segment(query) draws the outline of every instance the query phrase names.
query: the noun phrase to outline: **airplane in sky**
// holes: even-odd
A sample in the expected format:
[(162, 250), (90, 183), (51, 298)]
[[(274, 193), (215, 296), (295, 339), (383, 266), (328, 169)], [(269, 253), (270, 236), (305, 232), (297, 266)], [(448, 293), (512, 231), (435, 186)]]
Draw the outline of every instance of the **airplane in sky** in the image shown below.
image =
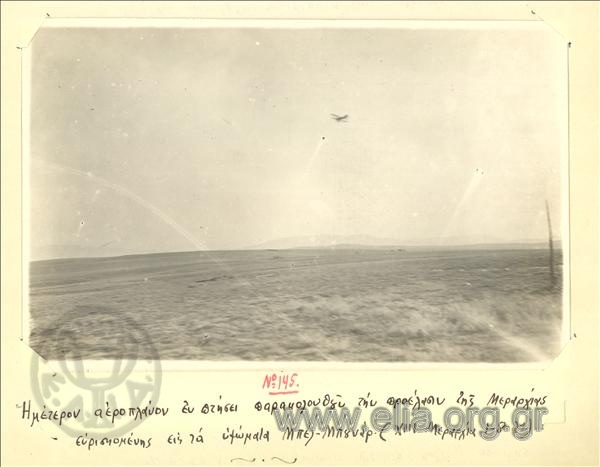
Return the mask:
[(332, 118), (338, 122), (346, 122), (349, 115), (347, 114), (342, 116), (332, 113), (330, 114), (331, 118)]

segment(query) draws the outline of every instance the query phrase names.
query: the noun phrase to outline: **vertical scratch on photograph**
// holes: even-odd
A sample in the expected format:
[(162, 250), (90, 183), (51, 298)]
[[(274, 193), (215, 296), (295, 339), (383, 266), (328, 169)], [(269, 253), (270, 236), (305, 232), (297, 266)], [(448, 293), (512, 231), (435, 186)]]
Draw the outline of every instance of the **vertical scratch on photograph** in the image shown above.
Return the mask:
[(482, 179), (482, 172), (477, 172), (471, 179), (460, 200), (457, 204), (443, 232), (440, 237), (440, 240), (448, 236), (450, 230), (455, 224), (456, 220), (462, 209), (467, 200), (471, 197), (480, 183)]

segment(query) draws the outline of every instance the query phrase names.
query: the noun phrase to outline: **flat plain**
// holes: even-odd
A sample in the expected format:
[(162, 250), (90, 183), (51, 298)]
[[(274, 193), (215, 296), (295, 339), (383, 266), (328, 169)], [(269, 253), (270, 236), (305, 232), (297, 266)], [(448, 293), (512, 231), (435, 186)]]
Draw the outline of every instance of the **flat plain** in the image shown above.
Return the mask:
[(251, 361), (428, 362), (522, 362), (552, 359), (560, 350), (562, 314), (562, 258), (559, 250), (554, 259), (555, 282), (550, 279), (549, 251), (544, 249), (499, 249), (405, 250), (383, 249), (320, 249), (213, 251), (155, 254), (103, 258), (63, 259), (31, 262), (30, 269), (30, 345), (46, 359), (95, 359), (148, 358), (138, 341), (141, 330), (162, 360)]

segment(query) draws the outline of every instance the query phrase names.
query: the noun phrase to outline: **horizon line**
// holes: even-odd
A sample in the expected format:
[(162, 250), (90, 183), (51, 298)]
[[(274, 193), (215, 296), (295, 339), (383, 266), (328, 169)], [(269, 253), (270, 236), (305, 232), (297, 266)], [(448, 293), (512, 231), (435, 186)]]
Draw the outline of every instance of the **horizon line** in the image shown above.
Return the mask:
[[(395, 250), (400, 249), (404, 250), (413, 249), (434, 249), (438, 250), (449, 249), (463, 249), (467, 250), (474, 247), (497, 246), (504, 246), (508, 247), (518, 245), (548, 244), (548, 240), (522, 240), (524, 241), (502, 242), (486, 242), (463, 244), (399, 244), (377, 245), (342, 243), (327, 245), (309, 245), (289, 247), (278, 247), (280, 248), (266, 247), (224, 248), (200, 250), (181, 250), (153, 252), (130, 253), (102, 256), (70, 256), (35, 259), (30, 259), (29, 263), (48, 261), (122, 258), (139, 256), (162, 255), (171, 255), (187, 253), (205, 253), (228, 252), (255, 251), (323, 250), (333, 250), (341, 246), (356, 247), (354, 248), (345, 248), (348, 250), (380, 250), (391, 249)], [(558, 243), (562, 243), (562, 239), (554, 239), (553, 244)], [(550, 249), (547, 245), (545, 249)]]

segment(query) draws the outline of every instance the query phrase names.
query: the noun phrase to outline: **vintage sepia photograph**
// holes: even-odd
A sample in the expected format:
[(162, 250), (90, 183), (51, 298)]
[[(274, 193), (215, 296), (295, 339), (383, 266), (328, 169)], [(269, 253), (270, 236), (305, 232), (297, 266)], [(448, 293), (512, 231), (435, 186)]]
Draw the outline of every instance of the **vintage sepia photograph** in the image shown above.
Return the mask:
[(23, 326), (30, 347), (49, 360), (142, 358), (207, 361), (524, 363), (550, 361), (560, 353), (568, 323), (568, 42), (549, 28), (533, 22), (486, 22), (485, 28), (466, 22), (350, 21), (262, 22), (217, 22), (199, 27), (151, 26), (68, 27), (47, 25), (37, 31), (26, 53), (24, 185), (25, 257), (29, 270)]

